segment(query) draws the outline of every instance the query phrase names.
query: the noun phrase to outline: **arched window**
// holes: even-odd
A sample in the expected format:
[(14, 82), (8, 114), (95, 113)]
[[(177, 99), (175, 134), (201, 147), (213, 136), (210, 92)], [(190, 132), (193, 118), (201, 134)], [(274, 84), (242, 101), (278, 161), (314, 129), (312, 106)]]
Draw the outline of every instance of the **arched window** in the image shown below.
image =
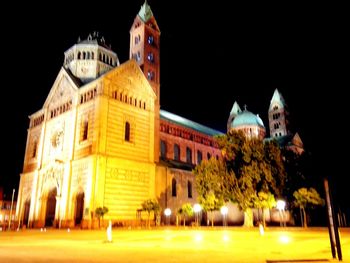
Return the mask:
[(78, 60), (82, 59), (81, 58), (81, 52), (78, 52)]
[(33, 144), (32, 158), (35, 158), (37, 154), (37, 144), (38, 144), (36, 140), (35, 140)]
[(88, 136), (88, 120), (86, 119), (84, 120), (83, 121), (81, 127), (81, 136), (80, 141), (84, 141), (87, 140)]
[(87, 52), (87, 59), (90, 59), (90, 52)]
[(147, 56), (147, 58), (150, 62), (154, 62), (154, 56), (152, 52), (149, 52)]
[(188, 179), (187, 186), (188, 194), (188, 198), (192, 198), (192, 182), (189, 180)]
[(148, 38), (148, 44), (152, 45), (154, 41), (154, 37), (151, 35), (149, 35)]
[(91, 55), (91, 59), (94, 59), (94, 52), (92, 52)]
[(174, 160), (180, 161), (180, 148), (178, 144), (174, 144)]
[(161, 140), (161, 158), (165, 159), (166, 157), (166, 150), (167, 152), (166, 146), (166, 142), (163, 140)]
[(186, 147), (186, 162), (188, 163), (192, 163), (192, 150), (188, 147)]
[(174, 179), (173, 177), (172, 182), (172, 196), (175, 197), (177, 196), (176, 186), (177, 184), (175, 177)]
[(127, 122), (125, 124), (125, 141), (130, 141), (130, 124), (131, 123)]
[(84, 50), (83, 55), (83, 59), (86, 59), (86, 52)]
[(197, 164), (200, 164), (202, 160), (202, 152), (198, 150), (197, 153)]
[(99, 60), (102, 61), (102, 55), (103, 54), (99, 53)]
[(208, 161), (211, 157), (211, 155), (208, 151), (207, 156)]

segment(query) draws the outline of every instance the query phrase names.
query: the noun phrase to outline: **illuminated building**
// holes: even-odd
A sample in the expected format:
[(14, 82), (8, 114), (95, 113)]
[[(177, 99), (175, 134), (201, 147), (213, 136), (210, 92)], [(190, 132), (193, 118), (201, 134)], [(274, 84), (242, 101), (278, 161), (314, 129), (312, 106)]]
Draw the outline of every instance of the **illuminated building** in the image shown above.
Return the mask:
[(97, 226), (97, 221), (94, 212), (97, 207), (106, 206), (109, 210), (107, 218), (127, 225), (136, 223), (136, 212), (147, 198), (157, 198), (163, 207), (170, 207), (174, 211), (184, 202), (196, 202), (193, 176), (191, 170), (199, 161), (213, 156), (218, 158), (220, 154), (211, 136), (220, 133), (211, 129), (160, 109), (159, 37), (160, 32), (149, 5), (145, 2), (135, 19), (130, 31), (130, 61), (120, 64), (117, 54), (113, 51), (102, 36), (95, 32), (66, 51), (64, 62), (42, 108), (30, 116), (23, 171), (21, 175), (16, 216), (20, 223), (33, 227), (53, 226), (72, 227), (78, 225), (85, 227)]

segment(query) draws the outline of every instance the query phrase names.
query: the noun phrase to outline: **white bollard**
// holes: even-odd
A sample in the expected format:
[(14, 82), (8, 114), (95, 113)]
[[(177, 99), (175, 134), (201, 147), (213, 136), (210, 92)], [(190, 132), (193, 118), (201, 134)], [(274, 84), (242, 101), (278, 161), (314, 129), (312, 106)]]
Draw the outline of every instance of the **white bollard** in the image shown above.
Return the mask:
[(108, 242), (112, 242), (112, 224), (111, 220), (109, 220), (109, 224), (107, 230), (107, 240)]

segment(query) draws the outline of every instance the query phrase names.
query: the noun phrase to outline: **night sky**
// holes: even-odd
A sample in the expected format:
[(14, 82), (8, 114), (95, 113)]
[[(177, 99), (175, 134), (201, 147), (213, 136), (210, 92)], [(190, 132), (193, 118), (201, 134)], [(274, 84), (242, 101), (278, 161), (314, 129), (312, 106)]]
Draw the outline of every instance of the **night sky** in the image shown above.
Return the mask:
[[(349, 86), (345, 64), (349, 57), (345, 26), (345, 16), (341, 13), (342, 7), (307, 5), (298, 6), (274, 4), (254, 5), (229, 5), (229, 1), (170, 1), (148, 0), (161, 31), (161, 108), (224, 132), (228, 116), (235, 99), (241, 107), (246, 104), (248, 109), (261, 117), (268, 129), (267, 112), (275, 88), (279, 89), (290, 109), (292, 125), (300, 135), (306, 149), (313, 157), (313, 166), (315, 173), (330, 176), (334, 182), (334, 191), (339, 200), (345, 197), (345, 177), (349, 174), (345, 158), (348, 147), (347, 117), (344, 111), (348, 108), (344, 89)], [(86, 2), (65, 5), (64, 1), (51, 1), (47, 4), (26, 3), (3, 10), (10, 18), (1, 17), (2, 31), (1, 47), (3, 72), (2, 77), (2, 115), (1, 136), (5, 143), (0, 185), (4, 187), (8, 196), (14, 188), (18, 189), (19, 175), (22, 169), (28, 124), (28, 116), (41, 108), (63, 63), (63, 52), (75, 44), (79, 36), (84, 40), (90, 32), (99, 31), (117, 54), (121, 63), (129, 59), (129, 30), (144, 0), (123, 1), (114, 1), (112, 7), (98, 5), (106, 2), (97, 2), (93, 5)]]

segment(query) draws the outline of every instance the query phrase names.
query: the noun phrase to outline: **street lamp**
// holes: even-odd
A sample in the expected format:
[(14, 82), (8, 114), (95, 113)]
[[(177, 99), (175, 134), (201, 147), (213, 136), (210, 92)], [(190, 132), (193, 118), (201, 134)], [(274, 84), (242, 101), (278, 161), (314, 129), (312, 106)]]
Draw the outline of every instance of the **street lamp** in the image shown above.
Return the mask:
[(13, 189), (12, 198), (10, 210), (9, 221), (8, 229), (10, 230), (11, 228), (11, 219), (12, 215), (13, 203), (14, 199), (15, 189)]
[(164, 215), (166, 216), (166, 225), (169, 225), (170, 224), (170, 220), (169, 220), (171, 213), (171, 209), (170, 208), (166, 208), (164, 211)]
[(276, 206), (279, 211), (280, 222), (280, 226), (284, 226), (284, 217), (283, 217), (285, 206), (286, 204), (284, 200), (277, 200), (276, 205)]
[(227, 226), (226, 217), (226, 216), (228, 213), (228, 207), (224, 206), (222, 207), (221, 207), (220, 211), (223, 216), (223, 226)]
[(199, 213), (201, 210), (201, 206), (199, 204), (195, 204), (193, 208), (193, 209), (195, 213), (195, 220), (196, 226), (199, 226)]

